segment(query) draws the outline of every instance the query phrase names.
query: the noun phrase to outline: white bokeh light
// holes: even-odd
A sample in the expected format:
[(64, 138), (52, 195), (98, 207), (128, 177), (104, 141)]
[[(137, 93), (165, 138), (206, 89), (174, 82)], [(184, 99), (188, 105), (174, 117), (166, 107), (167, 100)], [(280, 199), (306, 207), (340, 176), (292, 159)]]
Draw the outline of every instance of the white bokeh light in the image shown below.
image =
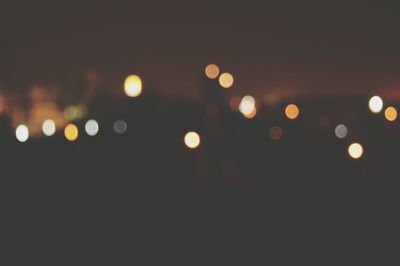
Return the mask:
[(19, 125), (16, 129), (16, 132), (15, 132), (17, 140), (20, 142), (26, 142), (29, 138), (29, 130), (27, 126), (22, 124), (23, 125)]
[(378, 113), (382, 111), (383, 107), (383, 101), (381, 97), (377, 96), (373, 96), (369, 101), (369, 109), (374, 113)]
[(348, 134), (348, 129), (345, 125), (341, 124), (339, 124), (335, 129), (335, 134), (338, 138), (342, 139), (346, 138), (346, 137)]
[(244, 116), (249, 115), (253, 113), (255, 109), (256, 105), (256, 103), (254, 97), (248, 95), (243, 97), (239, 105), (239, 110)]
[(42, 130), (45, 136), (51, 136), (55, 134), (56, 130), (56, 126), (54, 121), (50, 119), (48, 119), (44, 121), (42, 125)]
[(113, 126), (114, 131), (119, 134), (122, 134), (126, 132), (127, 128), (127, 123), (125, 121), (121, 120), (117, 120), (117, 122), (116, 120)]
[(85, 129), (86, 133), (90, 136), (94, 136), (98, 134), (99, 130), (99, 126), (97, 121), (92, 119), (90, 120), (88, 120), (85, 125)]

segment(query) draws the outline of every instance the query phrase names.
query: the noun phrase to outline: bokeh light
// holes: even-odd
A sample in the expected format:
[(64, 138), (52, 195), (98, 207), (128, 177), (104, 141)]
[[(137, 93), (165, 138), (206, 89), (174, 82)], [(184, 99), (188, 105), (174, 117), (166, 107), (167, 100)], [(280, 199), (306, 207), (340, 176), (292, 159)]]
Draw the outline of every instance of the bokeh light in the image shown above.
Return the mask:
[(396, 109), (397, 108), (395, 108), (391, 106), (387, 108), (386, 107), (385, 113), (385, 117), (388, 121), (392, 122), (396, 120), (398, 115), (398, 113)]
[(298, 106), (294, 104), (289, 104), (285, 109), (285, 114), (288, 119), (294, 120), (298, 118), (300, 112)]
[(231, 98), (229, 102), (230, 107), (233, 111), (237, 111), (239, 110), (239, 106), (241, 101), (241, 98), (237, 96), (236, 96), (232, 98)]
[(185, 135), (184, 140), (185, 144), (188, 148), (193, 149), (197, 148), (200, 144), (200, 138), (199, 134), (193, 131), (189, 132)]
[(85, 129), (86, 133), (90, 136), (94, 136), (98, 134), (99, 130), (99, 126), (97, 121), (92, 119), (90, 120), (88, 120), (85, 125)]
[(253, 108), (253, 111), (249, 114), (244, 114), (245, 118), (249, 119), (253, 119), (256, 115), (257, 113), (257, 109), (255, 108)]
[(205, 73), (208, 78), (211, 79), (216, 79), (219, 75), (220, 71), (218, 66), (214, 64), (209, 64), (205, 69)]
[(270, 128), (269, 133), (269, 135), (271, 139), (276, 141), (281, 139), (283, 135), (283, 131), (281, 127), (277, 126), (273, 126), (275, 127)]
[(348, 151), (349, 155), (354, 159), (358, 159), (362, 157), (364, 151), (362, 145), (358, 143), (353, 143), (349, 146)]
[(381, 97), (377, 96), (374, 96), (370, 98), (369, 103), (369, 109), (374, 113), (380, 113), (383, 108), (383, 101)]
[(138, 97), (142, 92), (142, 81), (140, 77), (136, 75), (131, 75), (127, 77), (124, 84), (124, 89), (127, 96), (132, 97)]
[(125, 121), (121, 120), (117, 120), (117, 122), (116, 120), (113, 126), (114, 131), (118, 134), (122, 134), (126, 132), (127, 128), (127, 123)]
[(335, 134), (338, 138), (343, 139), (347, 137), (348, 133), (348, 129), (345, 125), (341, 124), (339, 124), (335, 129)]
[(219, 78), (219, 82), (221, 86), (222, 87), (227, 89), (232, 87), (234, 82), (234, 80), (232, 74), (228, 73), (222, 73)]
[(51, 136), (55, 134), (56, 130), (56, 126), (54, 121), (50, 119), (48, 119), (44, 121), (42, 125), (42, 130), (45, 136)]
[(29, 130), (27, 126), (23, 124), (22, 124), (17, 127), (15, 132), (17, 140), (20, 142), (26, 142), (29, 138)]
[(239, 111), (245, 116), (251, 115), (254, 111), (256, 108), (256, 102), (254, 98), (254, 97), (248, 95), (243, 97), (239, 105)]
[(72, 141), (70, 142), (77, 140), (79, 133), (77, 126), (73, 124), (69, 124), (65, 127), (64, 132), (65, 137), (68, 141)]

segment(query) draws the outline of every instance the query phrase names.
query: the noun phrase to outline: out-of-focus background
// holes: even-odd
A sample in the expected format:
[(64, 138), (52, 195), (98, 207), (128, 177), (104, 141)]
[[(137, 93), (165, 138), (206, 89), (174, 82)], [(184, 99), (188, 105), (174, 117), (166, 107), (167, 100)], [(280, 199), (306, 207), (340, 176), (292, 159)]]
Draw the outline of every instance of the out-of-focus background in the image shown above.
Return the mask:
[[(86, 242), (105, 237), (111, 243), (122, 241), (116, 234), (139, 234), (146, 248), (153, 248), (153, 241), (173, 228), (183, 234), (182, 242), (197, 239), (212, 249), (228, 242), (237, 248), (235, 238), (243, 238), (240, 247), (265, 230), (278, 248), (285, 249), (289, 239), (294, 247), (302, 246), (305, 238), (316, 244), (328, 240), (352, 250), (354, 242), (366, 237), (364, 233), (372, 223), (382, 220), (394, 225), (392, 208), (398, 203), (397, 154), (400, 147), (398, 110), (399, 106), (399, 18), (395, 4), (348, 1), (342, 3), (331, 1), (269, 1), (265, 3), (233, 1), (172, 1), (137, 2), (83, 1), (79, 4), (66, 1), (13, 1), (1, 5), (0, 20), (0, 209), (23, 236), (44, 227), (43, 220), (51, 221), (45, 233), (47, 241), (57, 241), (48, 231), (60, 232), (66, 243), (73, 242), (83, 249)], [(168, 233), (167, 239), (180, 234)], [(368, 237), (382, 235), (369, 232)], [(317, 252), (325, 252), (321, 245)], [(129, 247), (121, 242), (119, 247)]]

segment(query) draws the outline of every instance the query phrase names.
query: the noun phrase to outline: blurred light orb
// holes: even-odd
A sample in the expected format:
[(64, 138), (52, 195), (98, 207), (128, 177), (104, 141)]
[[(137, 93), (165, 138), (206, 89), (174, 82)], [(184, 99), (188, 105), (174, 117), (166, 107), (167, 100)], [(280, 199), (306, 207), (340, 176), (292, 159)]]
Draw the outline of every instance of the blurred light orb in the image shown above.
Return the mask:
[(233, 111), (237, 111), (239, 110), (239, 106), (241, 101), (240, 97), (236, 97), (238, 96), (231, 98), (229, 102), (230, 107)]
[(269, 134), (271, 139), (276, 141), (281, 139), (283, 135), (283, 131), (281, 127), (277, 126), (273, 126), (275, 127), (270, 128)]
[(142, 92), (142, 81), (140, 77), (136, 75), (131, 75), (127, 77), (124, 84), (124, 89), (127, 96), (132, 97), (138, 97)]
[(221, 86), (222, 87), (226, 89), (227, 89), (233, 86), (234, 80), (232, 74), (228, 73), (222, 73), (219, 78), (219, 82)]
[(391, 107), (386, 108), (385, 113), (385, 117), (388, 121), (392, 122), (396, 120), (398, 115), (398, 113), (396, 109), (394, 107), (390, 106)]
[(200, 144), (200, 138), (199, 134), (193, 131), (189, 132), (185, 135), (184, 140), (185, 144), (188, 148), (193, 149), (197, 148)]
[(72, 142), (77, 140), (79, 133), (77, 126), (73, 124), (69, 124), (65, 127), (64, 132), (65, 138), (69, 141), (71, 141)]
[(85, 125), (85, 129), (86, 133), (90, 136), (94, 136), (98, 134), (99, 130), (99, 126), (97, 121), (92, 119), (90, 120), (88, 120)]
[(347, 137), (348, 133), (348, 129), (345, 125), (341, 124), (339, 124), (335, 129), (335, 134), (338, 138), (343, 139)]
[(29, 138), (29, 130), (27, 126), (22, 124), (16, 128), (16, 132), (15, 132), (17, 140), (20, 142), (26, 142)]
[(298, 106), (294, 104), (289, 104), (285, 109), (285, 113), (287, 118), (293, 120), (297, 119), (300, 113)]
[(362, 157), (364, 151), (362, 145), (358, 143), (354, 143), (349, 146), (348, 151), (349, 155), (354, 159), (358, 159)]
[(117, 120), (117, 122), (116, 120), (113, 126), (114, 131), (118, 134), (122, 134), (126, 132), (127, 128), (127, 123), (125, 121), (121, 120)]
[(253, 108), (253, 111), (249, 114), (243, 115), (246, 116), (244, 117), (248, 119), (252, 119), (256, 116), (257, 112), (257, 109), (255, 108)]
[(369, 108), (371, 112), (376, 113), (380, 113), (383, 108), (383, 101), (381, 97), (377, 96), (374, 96), (370, 98), (369, 103)]
[(248, 95), (243, 97), (239, 105), (239, 110), (244, 116), (248, 116), (252, 114), (256, 108), (256, 102), (254, 98), (254, 97)]
[(218, 66), (214, 64), (209, 64), (205, 69), (205, 73), (208, 78), (211, 79), (216, 79), (219, 75), (220, 71)]
[(45, 136), (51, 136), (55, 134), (56, 130), (56, 126), (54, 121), (50, 119), (48, 119), (44, 121), (42, 125), (42, 130)]

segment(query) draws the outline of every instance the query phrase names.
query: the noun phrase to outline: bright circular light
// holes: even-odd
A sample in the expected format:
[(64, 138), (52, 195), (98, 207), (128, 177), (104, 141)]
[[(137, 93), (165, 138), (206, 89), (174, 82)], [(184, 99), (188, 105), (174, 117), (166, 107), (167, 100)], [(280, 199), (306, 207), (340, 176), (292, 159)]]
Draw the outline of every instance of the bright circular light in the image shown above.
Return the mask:
[(124, 89), (127, 96), (131, 97), (135, 97), (139, 96), (142, 92), (142, 82), (140, 77), (136, 75), (131, 75), (127, 77), (124, 84)]
[(381, 97), (377, 96), (373, 96), (369, 101), (369, 109), (374, 113), (380, 113), (383, 108), (383, 101)]
[(56, 126), (54, 121), (50, 119), (48, 119), (44, 121), (42, 125), (42, 130), (45, 136), (51, 136), (55, 134), (56, 130)]
[(335, 128), (335, 134), (338, 138), (342, 139), (346, 137), (348, 134), (348, 129), (345, 125), (341, 124), (339, 125)]
[(276, 140), (276, 141), (281, 139), (283, 134), (283, 132), (282, 128), (278, 126), (275, 126), (271, 128), (269, 132), (270, 137), (272, 140)]
[(354, 143), (349, 146), (348, 151), (349, 155), (354, 159), (358, 159), (362, 157), (363, 153), (363, 148), (361, 144), (357, 143)]
[(185, 135), (184, 140), (185, 144), (188, 148), (193, 149), (197, 148), (200, 144), (200, 138), (199, 134), (193, 131), (191, 132), (189, 132)]
[(248, 95), (243, 97), (239, 105), (239, 110), (244, 116), (248, 116), (252, 114), (256, 108), (256, 103), (254, 97)]
[(86, 133), (90, 136), (94, 136), (98, 134), (99, 128), (99, 126), (96, 120), (90, 119), (92, 120), (88, 120), (85, 125), (85, 129)]
[(73, 124), (69, 124), (65, 127), (64, 132), (65, 138), (69, 141), (73, 142), (74, 141), (78, 138), (79, 132), (77, 126)]
[(127, 128), (127, 123), (125, 121), (121, 120), (117, 120), (117, 122), (116, 120), (113, 126), (114, 131), (119, 134), (122, 134), (126, 132)]
[(219, 78), (219, 82), (222, 87), (227, 89), (233, 86), (234, 80), (232, 74), (228, 73), (222, 73)]
[(220, 72), (219, 68), (218, 66), (214, 64), (212, 64), (208, 65), (205, 69), (205, 72), (206, 76), (210, 79), (216, 79), (218, 76)]
[(27, 126), (22, 124), (23, 125), (19, 125), (16, 129), (16, 132), (15, 132), (17, 140), (20, 142), (26, 142), (29, 138), (29, 130)]
[(388, 107), (387, 109), (386, 107), (385, 113), (385, 117), (388, 121), (392, 122), (396, 120), (398, 115), (398, 114), (397, 110), (393, 107)]
[(294, 104), (289, 104), (285, 109), (285, 113), (287, 118), (293, 120), (297, 118), (298, 118), (300, 112), (298, 106)]

